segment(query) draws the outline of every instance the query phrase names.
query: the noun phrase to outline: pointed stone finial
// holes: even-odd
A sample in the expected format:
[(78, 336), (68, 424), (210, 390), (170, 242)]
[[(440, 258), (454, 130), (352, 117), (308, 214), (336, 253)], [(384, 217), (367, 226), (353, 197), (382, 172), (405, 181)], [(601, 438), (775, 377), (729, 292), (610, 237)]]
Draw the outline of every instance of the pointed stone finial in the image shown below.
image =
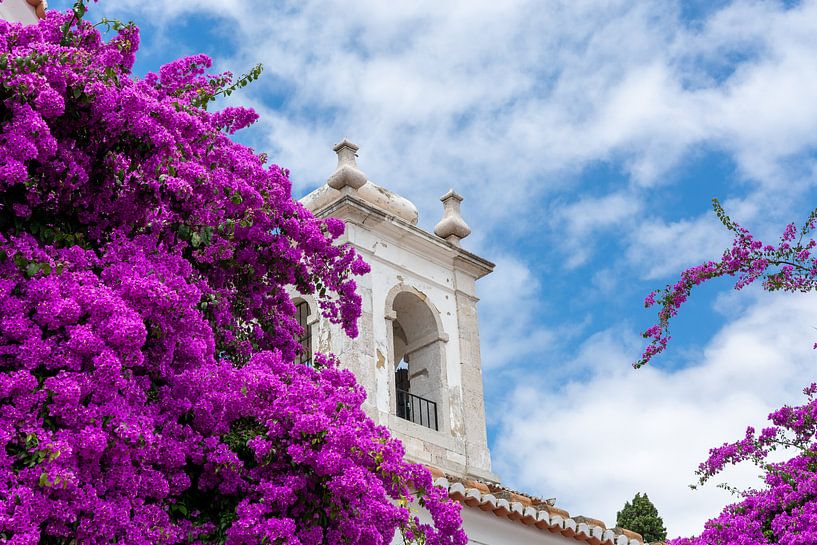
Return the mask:
[(334, 146), (333, 150), (337, 153), (338, 158), (338, 162), (336, 170), (328, 179), (327, 184), (331, 187), (339, 190), (346, 186), (356, 190), (363, 186), (367, 180), (366, 175), (357, 167), (356, 158), (359, 147), (344, 138), (341, 142)]
[(445, 239), (455, 245), (459, 247), (459, 241), (467, 236), (471, 233), (471, 229), (465, 222), (461, 215), (460, 204), (463, 198), (452, 189), (440, 198), (444, 206), (444, 213), (442, 218), (439, 223), (435, 226), (434, 233), (438, 236)]

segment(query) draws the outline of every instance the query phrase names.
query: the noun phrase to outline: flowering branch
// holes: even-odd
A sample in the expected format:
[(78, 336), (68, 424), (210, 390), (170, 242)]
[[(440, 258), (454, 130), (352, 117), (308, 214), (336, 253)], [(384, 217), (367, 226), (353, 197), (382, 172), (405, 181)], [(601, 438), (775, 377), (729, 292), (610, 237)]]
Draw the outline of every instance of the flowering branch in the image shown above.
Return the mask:
[(645, 308), (659, 305), (658, 322), (646, 330), (641, 335), (650, 341), (638, 361), (633, 364), (636, 369), (646, 364), (654, 357), (665, 350), (670, 337), (669, 328), (670, 320), (677, 315), (679, 308), (686, 302), (694, 287), (712, 279), (726, 276), (737, 277), (734, 287), (739, 290), (761, 279), (763, 287), (768, 291), (808, 292), (817, 289), (817, 255), (813, 254), (817, 242), (813, 237), (817, 222), (817, 209), (811, 213), (799, 231), (794, 224), (787, 225), (777, 245), (768, 245), (757, 239), (747, 230), (732, 220), (725, 212), (717, 199), (713, 199), (713, 207), (718, 218), (725, 227), (735, 234), (731, 248), (725, 251), (719, 261), (709, 261), (683, 271), (679, 280), (674, 284), (668, 284), (664, 289), (651, 292), (644, 300)]
[[(711, 449), (708, 458), (697, 469), (698, 485), (704, 484), (728, 466), (747, 461), (756, 465), (763, 471), (764, 485), (762, 489), (739, 492), (736, 488), (724, 484), (718, 486), (742, 496), (742, 500), (725, 508), (720, 515), (707, 522), (701, 536), (670, 541), (672, 545), (748, 544), (794, 544), (817, 543), (817, 398), (817, 383), (803, 389), (808, 401), (799, 407), (784, 407), (768, 415), (773, 425), (758, 433), (750, 426), (743, 439)], [(694, 287), (712, 279), (727, 276), (736, 278), (734, 287), (738, 290), (759, 280), (766, 291), (807, 292), (817, 290), (817, 259), (814, 234), (817, 223), (817, 210), (813, 211), (799, 229), (793, 224), (787, 225), (776, 245), (764, 244), (727, 215), (717, 200), (713, 200), (714, 209), (722, 224), (735, 235), (732, 244), (719, 261), (710, 261), (683, 271), (679, 281), (647, 296), (645, 307), (659, 305), (658, 322), (642, 334), (650, 341), (635, 367), (641, 367), (665, 349), (669, 338), (669, 323), (690, 295)], [(790, 450), (794, 456), (783, 462), (769, 462), (769, 455), (780, 448)]]
[[(701, 535), (693, 538), (672, 540), (672, 545), (706, 545), (717, 543), (728, 545), (745, 543), (776, 544), (817, 543), (817, 526), (813, 523), (817, 515), (817, 496), (815, 490), (817, 476), (817, 384), (812, 384), (803, 391), (807, 398), (807, 403), (794, 407), (786, 406), (771, 413), (769, 419), (773, 425), (762, 430), (759, 434), (751, 426), (747, 429), (744, 439), (711, 449), (707, 460), (700, 465), (696, 473), (699, 477), (699, 484), (703, 484), (728, 466), (749, 460), (763, 470), (765, 489), (740, 492), (743, 498), (739, 503), (729, 506), (717, 517), (707, 522)], [(794, 456), (785, 462), (769, 462), (768, 457), (780, 447), (795, 450)], [(721, 486), (736, 491), (733, 487)]]

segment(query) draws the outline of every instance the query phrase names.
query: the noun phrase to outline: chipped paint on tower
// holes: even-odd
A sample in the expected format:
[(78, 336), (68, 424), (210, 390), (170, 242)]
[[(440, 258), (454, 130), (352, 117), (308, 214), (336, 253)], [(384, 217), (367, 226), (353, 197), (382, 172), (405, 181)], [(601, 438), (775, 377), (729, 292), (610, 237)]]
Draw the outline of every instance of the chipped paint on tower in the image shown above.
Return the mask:
[[(492, 471), (487, 441), (477, 313), (476, 281), (492, 271), (494, 264), (460, 247), (460, 240), (471, 232), (458, 210), (462, 198), (452, 190), (443, 196), (444, 214), (433, 235), (417, 226), (418, 211), (410, 201), (369, 181), (356, 162), (358, 147), (345, 139), (333, 148), (338, 155), (338, 166), (325, 184), (300, 201), (317, 216), (342, 218), (348, 226), (343, 241), (349, 242), (371, 266), (372, 272), (358, 281), (358, 291), (363, 299), (358, 338), (350, 339), (326, 319), (314, 320), (318, 338), (327, 342), (313, 348), (333, 352), (357, 377), (368, 393), (367, 411), (377, 423), (388, 427), (404, 444), (409, 459), (443, 469), (447, 473), (495, 482), (499, 479)], [(313, 300), (309, 301), (312, 313), (318, 314)]]

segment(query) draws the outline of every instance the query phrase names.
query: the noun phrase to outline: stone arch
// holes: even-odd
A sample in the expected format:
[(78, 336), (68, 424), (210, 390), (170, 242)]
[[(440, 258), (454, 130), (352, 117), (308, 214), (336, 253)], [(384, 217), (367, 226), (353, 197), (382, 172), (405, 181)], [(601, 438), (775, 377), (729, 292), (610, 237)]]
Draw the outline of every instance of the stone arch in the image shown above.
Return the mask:
[(392, 408), (397, 416), (432, 429), (442, 430), (447, 428), (447, 380), (445, 346), (448, 338), (443, 329), (439, 311), (422, 292), (411, 286), (400, 284), (391, 289), (386, 299), (385, 317), (392, 323), (388, 329), (390, 344), (392, 371)]
[(391, 318), (394, 313), (394, 305), (396, 297), (403, 293), (411, 293), (421, 300), (423, 304), (429, 311), (434, 323), (434, 329), (438, 332), (441, 337), (445, 337), (445, 335), (439, 311), (433, 303), (429, 300), (427, 295), (414, 287), (404, 283), (399, 283), (390, 289), (385, 300), (385, 314), (387, 318)]

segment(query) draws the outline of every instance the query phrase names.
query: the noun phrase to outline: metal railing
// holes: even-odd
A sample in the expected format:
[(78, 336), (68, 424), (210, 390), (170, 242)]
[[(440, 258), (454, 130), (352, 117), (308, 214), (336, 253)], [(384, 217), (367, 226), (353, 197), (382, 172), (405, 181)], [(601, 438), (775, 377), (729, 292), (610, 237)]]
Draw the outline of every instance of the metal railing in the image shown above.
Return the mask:
[(397, 416), (410, 421), (438, 431), (438, 425), (437, 406), (436, 402), (422, 398), (400, 389), (396, 389), (396, 410)]

